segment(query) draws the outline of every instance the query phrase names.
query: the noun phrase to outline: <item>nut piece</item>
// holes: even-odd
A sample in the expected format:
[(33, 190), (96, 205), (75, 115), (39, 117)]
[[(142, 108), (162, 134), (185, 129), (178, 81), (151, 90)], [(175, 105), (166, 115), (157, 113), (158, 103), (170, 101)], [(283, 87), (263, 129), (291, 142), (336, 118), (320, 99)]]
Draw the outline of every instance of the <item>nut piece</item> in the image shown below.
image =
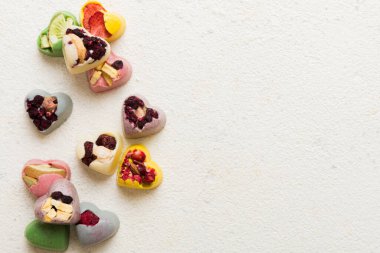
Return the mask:
[(71, 33), (67, 35), (71, 38), (71, 41), (75, 46), (76, 47), (78, 56), (80, 63), (83, 63), (86, 55), (86, 48), (85, 48), (83, 43), (81, 39), (76, 35)]
[(112, 78), (107, 74), (104, 72), (103, 73), (103, 77), (107, 83), (109, 85), (107, 86), (112, 86), (113, 82)]
[(66, 177), (66, 171), (63, 169), (55, 168), (51, 166), (48, 164), (39, 164), (37, 165), (27, 165), (27, 166), (24, 171), (26, 176), (30, 177), (31, 178), (38, 179), (39, 176), (46, 174), (58, 174), (62, 176), (62, 177)]
[(63, 203), (59, 200), (53, 199), (50, 197), (48, 198), (47, 198), (41, 209), (45, 214), (44, 219), (44, 221), (49, 222), (55, 219), (59, 221), (68, 221), (71, 217), (73, 212), (73, 208), (72, 205)]
[(96, 84), (96, 83), (99, 79), (101, 77), (102, 73), (101, 71), (96, 70), (93, 74), (90, 80), (90, 84), (92, 85)]
[(107, 74), (113, 79), (117, 78), (118, 74), (118, 71), (115, 69), (110, 65), (106, 63), (105, 63), (102, 68), (102, 71)]

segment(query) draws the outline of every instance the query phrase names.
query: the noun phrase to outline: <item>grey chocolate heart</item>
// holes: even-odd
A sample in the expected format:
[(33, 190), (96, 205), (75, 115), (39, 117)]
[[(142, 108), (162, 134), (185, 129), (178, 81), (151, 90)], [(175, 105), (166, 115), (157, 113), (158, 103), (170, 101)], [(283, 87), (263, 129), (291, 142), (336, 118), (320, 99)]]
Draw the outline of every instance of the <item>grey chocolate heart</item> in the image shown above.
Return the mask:
[[(48, 120), (44, 115), (42, 119), (32, 119), (33, 114), (28, 111), (29, 116), (33, 122), (39, 132), (43, 134), (48, 134), (60, 126), (71, 114), (73, 107), (73, 103), (71, 99), (67, 94), (59, 92), (51, 94), (43, 90), (35, 89), (27, 94), (25, 101), (25, 108), (27, 111), (31, 109), (28, 106), (28, 101), (32, 101), (35, 97), (35, 96), (39, 95), (45, 98), (50, 97), (55, 97), (57, 102), (56, 108), (52, 109), (50, 106), (47, 111), (50, 113), (49, 109), (50, 110), (55, 110), (53, 112), (57, 117), (56, 121)], [(43, 121), (45, 123), (50, 121), (51, 125), (46, 128), (42, 127)], [(45, 103), (48, 104), (50, 103)]]
[(94, 225), (90, 225), (80, 224), (81, 220), (76, 226), (76, 230), (79, 240), (82, 245), (91, 245), (99, 243), (104, 241), (110, 238), (118, 231), (120, 224), (118, 217), (112, 212), (101, 210), (93, 204), (88, 202), (82, 202), (80, 205), (81, 214), (88, 210), (95, 214), (95, 215), (99, 217), (99, 221)]

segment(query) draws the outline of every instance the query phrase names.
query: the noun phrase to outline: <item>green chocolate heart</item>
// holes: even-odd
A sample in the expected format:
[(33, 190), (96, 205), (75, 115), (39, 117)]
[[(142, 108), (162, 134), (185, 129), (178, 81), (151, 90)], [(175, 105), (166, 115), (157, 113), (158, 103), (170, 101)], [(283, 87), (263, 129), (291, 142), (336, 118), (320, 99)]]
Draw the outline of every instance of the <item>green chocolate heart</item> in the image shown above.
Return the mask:
[[(48, 27), (42, 30), (37, 39), (37, 46), (40, 52), (46, 55), (54, 57), (63, 57), (62, 48), (62, 39), (59, 39), (53, 43), (50, 42), (48, 38), (49, 32), (50, 27), (53, 20), (59, 15), (63, 14), (66, 20), (69, 18), (73, 20), (73, 25), (77, 25), (79, 24), (75, 16), (71, 13), (66, 11), (62, 11), (54, 14), (50, 22)], [(50, 47), (45, 48), (42, 46), (43, 42), (42, 40), (43, 36), (45, 40), (45, 43), (49, 43)]]
[(34, 246), (43, 249), (57, 251), (65, 251), (68, 247), (69, 244), (70, 226), (66, 225), (59, 225), (44, 223), (38, 220), (34, 220), (26, 227), (25, 232), (25, 236), (30, 243)]

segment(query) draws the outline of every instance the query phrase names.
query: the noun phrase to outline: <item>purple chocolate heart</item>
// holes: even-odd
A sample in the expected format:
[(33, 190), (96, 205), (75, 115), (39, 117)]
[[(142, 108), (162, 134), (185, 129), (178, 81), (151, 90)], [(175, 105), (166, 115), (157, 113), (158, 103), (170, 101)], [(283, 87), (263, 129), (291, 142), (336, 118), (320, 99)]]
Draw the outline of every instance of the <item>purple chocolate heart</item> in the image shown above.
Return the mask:
[(148, 136), (157, 133), (163, 129), (166, 123), (166, 117), (163, 111), (156, 107), (151, 107), (148, 102), (143, 96), (139, 95), (130, 95), (124, 102), (122, 110), (122, 117), (124, 128), (124, 133), (127, 138), (139, 138)]
[(79, 221), (80, 217), (80, 211), (79, 198), (76, 190), (74, 186), (71, 182), (66, 179), (59, 179), (54, 182), (50, 188), (48, 193), (42, 196), (36, 201), (35, 206), (35, 217), (46, 223), (63, 224), (75, 224)]

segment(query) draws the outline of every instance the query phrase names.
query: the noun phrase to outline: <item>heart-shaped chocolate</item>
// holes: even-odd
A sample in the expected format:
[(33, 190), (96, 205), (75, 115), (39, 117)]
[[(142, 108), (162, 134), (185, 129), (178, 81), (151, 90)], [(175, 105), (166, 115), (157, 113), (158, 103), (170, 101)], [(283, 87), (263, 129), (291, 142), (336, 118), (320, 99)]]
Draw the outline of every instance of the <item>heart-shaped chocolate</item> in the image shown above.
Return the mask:
[(147, 190), (156, 188), (161, 184), (163, 176), (162, 171), (158, 165), (154, 162), (151, 159), (149, 151), (142, 145), (133, 145), (128, 148), (123, 156), (123, 163), (119, 166), (117, 174), (117, 183), (119, 186), (137, 189)]
[(98, 66), (104, 63), (108, 58), (111, 52), (111, 48), (108, 42), (101, 38), (93, 35), (88, 32), (84, 28), (76, 26), (72, 26), (66, 30), (66, 33), (63, 37), (63, 53), (67, 69), (70, 73), (75, 74), (82, 73)]
[(50, 224), (44, 223), (38, 220), (35, 220), (28, 224), (25, 230), (25, 236), (30, 243), (35, 247), (47, 250), (56, 251), (65, 251), (68, 247), (69, 244), (70, 226), (66, 225), (60, 225)]
[(148, 102), (143, 96), (139, 95), (130, 95), (124, 102), (122, 110), (122, 117), (124, 129), (125, 136), (128, 138), (138, 138), (148, 136), (157, 133), (163, 129), (166, 123), (166, 117), (164, 112), (158, 108), (154, 108), (150, 106)]
[(101, 210), (98, 207), (91, 203), (85, 202), (80, 203), (81, 216), (81, 220), (76, 224), (76, 230), (79, 240), (81, 244), (86, 246), (96, 244), (104, 241), (110, 238), (119, 230), (120, 222), (116, 214), (112, 212)]
[(34, 209), (36, 218), (37, 218), (46, 223), (67, 224), (75, 224), (79, 221), (80, 217), (80, 213), (79, 198), (76, 190), (74, 186), (71, 182), (66, 179), (58, 179), (53, 183), (48, 192), (48, 193), (38, 198), (35, 204)]
[(73, 103), (70, 97), (64, 93), (53, 93), (51, 94), (47, 92), (42, 90), (37, 89), (28, 93), (25, 100), (25, 108), (37, 129), (43, 134), (47, 134), (51, 132), (60, 126), (71, 114), (73, 106)]
[(93, 92), (101, 92), (116, 88), (128, 82), (131, 76), (132, 72), (132, 68), (130, 64), (123, 58), (118, 56), (111, 52), (111, 54), (105, 63), (98, 66), (94, 69), (87, 71), (87, 77), (90, 87)]
[(36, 159), (32, 159), (27, 162), (24, 166), (22, 173), (22, 178), (24, 182), (28, 189), (34, 196), (39, 197), (47, 193), (51, 186), (55, 180), (65, 178), (69, 180), (71, 175), (70, 167), (64, 162), (59, 160), (47, 160), (47, 161)]
[(90, 141), (86, 140), (81, 142), (77, 148), (77, 156), (80, 161), (91, 169), (105, 175), (113, 175), (117, 167), (122, 150), (123, 143), (119, 135), (111, 132), (105, 132), (98, 136), (95, 142)]
[(43, 29), (38, 37), (37, 42), (37, 46), (40, 52), (46, 55), (56, 57), (63, 57), (62, 48), (62, 38), (65, 33), (67, 28), (73, 25), (79, 25), (74, 15), (69, 12), (65, 11), (61, 11), (54, 14), (47, 28)]
[(124, 18), (118, 14), (109, 12), (97, 1), (89, 1), (82, 7), (80, 15), (80, 20), (84, 28), (88, 30), (92, 35), (99, 36), (111, 42), (121, 37), (125, 30), (126, 23)]

